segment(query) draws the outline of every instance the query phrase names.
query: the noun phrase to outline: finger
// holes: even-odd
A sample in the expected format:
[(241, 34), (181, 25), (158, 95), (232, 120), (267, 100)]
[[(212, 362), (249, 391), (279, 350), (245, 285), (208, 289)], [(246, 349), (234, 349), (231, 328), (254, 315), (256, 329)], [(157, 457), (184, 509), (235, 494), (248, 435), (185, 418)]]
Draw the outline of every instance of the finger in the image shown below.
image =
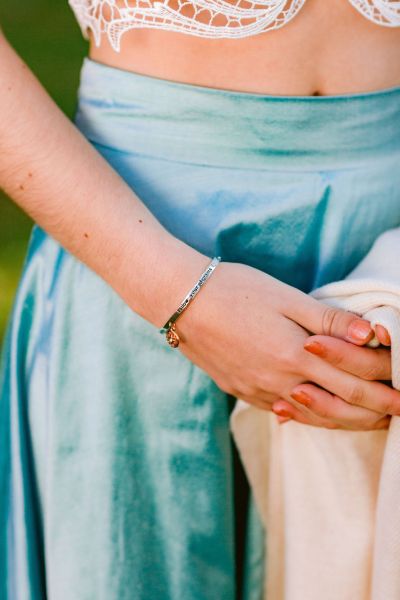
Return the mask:
[(376, 428), (376, 424), (381, 422), (387, 416), (364, 408), (352, 406), (340, 398), (312, 384), (305, 383), (295, 387), (290, 396), (297, 402), (303, 405), (310, 411), (323, 419), (328, 419), (345, 428), (361, 430), (367, 429), (368, 430)]
[(278, 417), (284, 419), (286, 421), (292, 420), (302, 424), (323, 427), (329, 429), (337, 429), (338, 425), (326, 419), (323, 419), (305, 409), (301, 410), (291, 403), (282, 398), (272, 404), (272, 410)]
[(379, 348), (373, 349), (366, 347), (355, 346), (354, 344), (335, 338), (327, 336), (311, 336), (304, 342), (304, 349), (308, 352), (320, 357), (334, 366), (366, 380), (391, 380), (392, 376), (391, 371), (391, 355), (390, 351), (384, 348)]
[(375, 333), (372, 327), (368, 321), (359, 318), (351, 321), (347, 331), (347, 335), (343, 338), (350, 342), (357, 345), (364, 345), (366, 344), (375, 338)]
[(343, 370), (339, 371), (336, 367), (309, 354), (309, 360), (306, 366), (306, 375), (308, 379), (322, 388), (341, 398), (350, 404), (366, 408), (382, 414), (400, 415), (400, 392), (381, 382), (373, 381), (367, 381)]
[(390, 346), (391, 344), (391, 339), (389, 334), (385, 327), (381, 325), (377, 324), (375, 327), (375, 333), (380, 343), (386, 346)]
[(278, 424), (282, 425), (283, 424), (290, 421), (291, 419), (291, 417), (279, 416), (281, 415), (277, 414), (277, 418)]
[(352, 431), (363, 430), (361, 431), (388, 429), (390, 422), (390, 417), (386, 416), (373, 420), (373, 419), (367, 424), (366, 422), (360, 423), (357, 418), (355, 419), (351, 418), (350, 420), (343, 423), (335, 420), (325, 419), (318, 417), (312, 413), (304, 414), (298, 410), (286, 400), (281, 399), (274, 403), (272, 409), (277, 414), (283, 413), (287, 415), (286, 419), (295, 421), (306, 425), (310, 425), (316, 427), (321, 427), (327, 429), (339, 429)]
[(306, 294), (305, 294), (291, 305), (286, 307), (286, 315), (311, 332), (316, 334), (327, 335), (347, 340), (355, 344), (361, 345), (365, 344), (374, 337), (374, 330), (368, 321), (353, 313), (329, 305)]

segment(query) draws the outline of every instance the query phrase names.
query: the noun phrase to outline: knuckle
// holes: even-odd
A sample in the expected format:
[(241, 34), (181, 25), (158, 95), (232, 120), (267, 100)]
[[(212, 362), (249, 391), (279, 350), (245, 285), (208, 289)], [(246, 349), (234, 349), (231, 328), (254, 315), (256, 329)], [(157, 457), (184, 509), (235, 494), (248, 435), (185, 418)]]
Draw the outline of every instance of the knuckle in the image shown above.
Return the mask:
[(388, 388), (389, 393), (387, 399), (383, 403), (383, 407), (382, 409), (386, 415), (387, 414), (396, 416), (400, 416), (400, 395), (398, 392), (390, 390), (390, 388)]
[(357, 406), (363, 406), (365, 401), (365, 396), (363, 388), (360, 385), (356, 384), (352, 386), (352, 387), (349, 391), (348, 395), (347, 396), (347, 401), (351, 404)]
[(331, 365), (340, 368), (345, 368), (348, 363), (345, 356), (337, 352), (329, 352), (326, 357)]
[(336, 328), (336, 324), (339, 320), (340, 312), (335, 308), (327, 305), (322, 314), (322, 321), (321, 326), (323, 335), (331, 336)]
[(314, 408), (314, 411), (320, 418), (325, 419), (330, 419), (332, 416), (328, 408), (326, 407), (318, 407), (318, 410)]
[(302, 347), (301, 350), (297, 344), (285, 344), (280, 354), (279, 359), (281, 365), (288, 369), (293, 370), (294, 366), (298, 371), (298, 366), (300, 362), (304, 362), (304, 351)]
[(374, 381), (380, 379), (380, 375), (379, 370), (375, 365), (369, 365), (364, 368), (363, 371), (362, 377), (367, 380), (370, 381)]

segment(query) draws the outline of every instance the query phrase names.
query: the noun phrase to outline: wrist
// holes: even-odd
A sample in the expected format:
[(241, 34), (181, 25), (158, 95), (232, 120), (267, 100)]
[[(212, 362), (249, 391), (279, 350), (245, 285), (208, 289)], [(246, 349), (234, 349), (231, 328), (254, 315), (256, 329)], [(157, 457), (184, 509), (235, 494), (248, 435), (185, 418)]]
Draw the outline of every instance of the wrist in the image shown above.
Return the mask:
[(141, 266), (131, 264), (128, 278), (129, 284), (124, 286), (121, 295), (130, 307), (153, 325), (160, 329), (175, 311), (187, 293), (193, 286), (210, 261), (210, 257), (194, 249), (180, 240), (167, 233), (157, 236), (157, 243), (152, 245), (153, 252), (142, 259)]
[(160, 277), (160, 296), (155, 306), (157, 314), (154, 318), (154, 324), (160, 329), (165, 325), (167, 320), (174, 314), (183, 299), (198, 281), (200, 276), (204, 271), (211, 261), (211, 257), (199, 252), (181, 241), (175, 239), (168, 242), (163, 262), (163, 273)]
[(181, 316), (184, 311), (188, 308), (207, 281), (209, 279), (221, 260), (221, 257), (215, 256), (212, 260), (208, 262), (207, 267), (202, 272), (200, 276), (185, 296), (173, 314), (168, 319), (159, 332), (166, 335), (166, 340), (171, 347), (178, 347), (180, 342), (180, 337), (176, 330), (176, 322)]

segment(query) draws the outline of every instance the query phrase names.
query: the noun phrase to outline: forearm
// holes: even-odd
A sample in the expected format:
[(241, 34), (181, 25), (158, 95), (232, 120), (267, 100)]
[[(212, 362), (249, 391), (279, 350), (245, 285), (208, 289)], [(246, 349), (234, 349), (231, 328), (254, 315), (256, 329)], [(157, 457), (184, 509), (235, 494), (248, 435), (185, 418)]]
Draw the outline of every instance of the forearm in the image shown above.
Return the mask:
[(26, 65), (0, 33), (0, 185), (16, 203), (65, 248), (95, 271), (115, 289), (133, 310), (157, 326), (163, 323), (206, 264), (207, 258), (170, 235), (157, 221), (131, 189), (56, 105)]

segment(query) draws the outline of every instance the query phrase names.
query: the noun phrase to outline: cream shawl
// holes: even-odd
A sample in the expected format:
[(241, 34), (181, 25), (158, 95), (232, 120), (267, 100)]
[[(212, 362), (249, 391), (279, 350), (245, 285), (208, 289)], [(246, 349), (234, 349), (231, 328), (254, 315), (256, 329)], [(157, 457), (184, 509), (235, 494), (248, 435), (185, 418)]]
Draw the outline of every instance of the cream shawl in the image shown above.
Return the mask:
[[(269, 600), (400, 600), (400, 417), (392, 417), (389, 431), (357, 432), (321, 429), (292, 422), (279, 426), (274, 415), (238, 400), (231, 417), (231, 427), (261, 516), (267, 531), (265, 598)], [(362, 315), (374, 324), (379, 323), (388, 329), (392, 342), (392, 381), (395, 388), (400, 390), (400, 227), (386, 232), (379, 237), (366, 257), (345, 280), (328, 284), (312, 292), (312, 296), (324, 302)]]

